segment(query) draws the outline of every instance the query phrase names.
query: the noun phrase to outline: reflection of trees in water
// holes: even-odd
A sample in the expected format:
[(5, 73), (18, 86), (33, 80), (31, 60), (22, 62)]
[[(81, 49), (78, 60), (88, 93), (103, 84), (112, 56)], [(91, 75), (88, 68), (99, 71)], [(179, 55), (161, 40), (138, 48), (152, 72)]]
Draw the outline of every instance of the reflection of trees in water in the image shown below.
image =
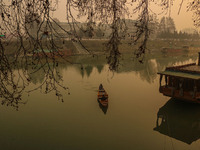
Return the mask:
[[(133, 61), (131, 60), (131, 56), (125, 54), (123, 59), (120, 61), (121, 65), (118, 70), (117, 72), (119, 73), (124, 72), (136, 72), (141, 78), (141, 79), (146, 81), (149, 83), (153, 83), (157, 76), (157, 72), (160, 71), (164, 70), (167, 66), (171, 66), (178, 63), (184, 63), (190, 60), (194, 62), (196, 61), (197, 57), (197, 55), (192, 56), (188, 57), (183, 55), (174, 57), (170, 57), (162, 55), (147, 55), (143, 62), (144, 63), (141, 63), (137, 61)], [(97, 68), (98, 73), (102, 73), (101, 72), (106, 64), (106, 60), (104, 56), (98, 56), (98, 59), (94, 58), (91, 55), (90, 57), (86, 56), (78, 56), (78, 57), (73, 59), (74, 65), (72, 65), (81, 75), (83, 78), (86, 74), (89, 78), (94, 68)], [(38, 83), (42, 83), (40, 82), (44, 80), (45, 73), (41, 71), (40, 69), (41, 73), (31, 75), (32, 79), (33, 77), (33, 82)], [(63, 72), (62, 70), (67, 68), (67, 66), (71, 66), (71, 64), (67, 63), (68, 64), (64, 63), (60, 65), (57, 68), (61, 74)]]
[(141, 78), (143, 80), (147, 81), (148, 83), (152, 83), (156, 79), (158, 70), (159, 71), (163, 71), (167, 66), (171, 66), (178, 63), (184, 63), (190, 60), (191, 58), (191, 61), (195, 62), (197, 58), (197, 55), (189, 56), (182, 55), (174, 57), (170, 57), (166, 55), (162, 55), (158, 53), (159, 54), (150, 55), (152, 54), (146, 55), (146, 57), (143, 61), (143, 63), (141, 63), (137, 61), (131, 61), (131, 57), (130, 55), (126, 55), (123, 57), (125, 58), (120, 61), (121, 65), (118, 70), (117, 72), (119, 73), (122, 72), (131, 72), (133, 71), (137, 73)]
[(92, 72), (93, 68), (91, 65), (87, 65), (85, 68), (86, 73), (88, 77), (89, 77)]
[(31, 80), (32, 78), (32, 83), (36, 84), (41, 83), (44, 81), (45, 76), (45, 72), (43, 70), (39, 70), (37, 73), (30, 74)]
[(19, 104), (23, 104), (27, 103), (23, 101), (22, 98), (22, 92), (24, 91), (25, 87), (28, 83), (29, 78), (23, 77), (22, 76), (21, 71), (19, 71), (19, 74), (14, 71), (11, 69), (5, 68), (5, 69), (1, 71), (0, 76), (0, 97), (1, 103), (2, 105), (11, 106), (17, 109), (18, 111)]
[[(140, 76), (142, 80), (146, 81), (149, 83), (153, 83), (157, 76), (157, 72), (160, 71), (164, 70), (167, 66), (171, 66), (178, 63), (184, 63), (190, 60), (190, 61), (195, 62), (197, 58), (197, 55), (189, 56), (182, 55), (174, 57), (170, 57), (160, 54), (155, 55), (157, 54), (151, 55), (152, 54), (147, 55), (143, 62), (144, 63), (141, 63), (137, 61), (133, 61), (131, 56), (128, 54), (124, 54), (121, 60), (120, 61), (120, 65), (117, 71), (117, 73), (128, 72), (135, 72)], [(98, 56), (98, 58), (97, 59), (92, 57), (93, 56), (87, 57), (89, 56), (80, 56), (76, 58), (74, 58), (73, 62), (81, 65), (73, 65), (78, 71), (81, 75), (83, 77), (84, 77), (86, 72), (88, 77), (90, 76), (93, 70), (93, 68), (97, 68), (99, 75), (106, 64), (106, 60), (104, 55), (102, 56)], [(67, 67), (67, 65), (64, 66)]]
[[(3, 99), (2, 104), (18, 107), (19, 103), (24, 103), (21, 99), (24, 90), (30, 83), (34, 83), (37, 87), (29, 91), (30, 92), (42, 88), (42, 93), (48, 93), (54, 91), (56, 96), (58, 96), (58, 99), (62, 100), (62, 95), (59, 91), (59, 87), (63, 87), (65, 89), (69, 89), (61, 85), (62, 81), (62, 73), (68, 66), (72, 66), (72, 64), (62, 62), (58, 65), (51, 63), (45, 63), (41, 69), (38, 65), (36, 68), (29, 67), (25, 69), (12, 67), (12, 68), (6, 67), (5, 62), (1, 59), (0, 65), (6, 69), (1, 71), (0, 76), (1, 79), (0, 90), (1, 99)], [(177, 63), (183, 63), (189, 60), (196, 61), (196, 55), (190, 57), (182, 56), (172, 57), (168, 57), (160, 55), (147, 55), (146, 59), (144, 60), (142, 64), (137, 61), (132, 61), (130, 55), (124, 55), (124, 57), (121, 61), (121, 65), (116, 73), (129, 72), (136, 72), (141, 78), (141, 79), (150, 83), (154, 82), (157, 76), (157, 71), (164, 70), (166, 66), (172, 65)], [(86, 74), (89, 78), (94, 69), (92, 68), (97, 68), (97, 70), (100, 74), (106, 63), (106, 59), (104, 55), (96, 58), (85, 56), (79, 56), (79, 59), (74, 58), (73, 62), (73, 67), (84, 77)]]
[(97, 65), (96, 67), (98, 71), (99, 75), (101, 73), (104, 67), (103, 65)]
[(144, 65), (144, 67), (141, 71), (137, 72), (142, 80), (145, 80), (150, 83), (154, 82), (155, 78), (156, 80), (157, 74), (157, 70), (158, 72), (157, 67), (157, 63), (155, 59), (151, 59), (146, 61), (145, 61), (143, 65)]
[[(28, 93), (29, 93), (36, 90), (41, 89), (41, 92), (45, 94), (47, 94), (51, 92), (55, 92), (55, 97), (56, 95), (59, 101), (60, 99), (63, 103), (63, 96), (60, 91), (61, 89), (68, 90), (68, 88), (68, 87), (63, 86), (62, 83), (63, 79), (62, 78), (62, 71), (64, 67), (62, 66), (66, 64), (60, 63), (59, 62), (60, 65), (57, 64), (59, 63), (49, 62), (49, 63), (45, 63), (42, 67), (38, 66), (35, 68), (30, 68), (29, 73), (30, 78), (31, 76), (31, 83), (33, 80), (33, 83), (37, 83), (38, 80), (39, 82), (40, 83), (35, 85), (37, 86), (35, 88), (28, 91)], [(70, 94), (69, 91), (68, 92), (68, 94)], [(36, 69), (37, 71), (34, 70)]]
[(119, 68), (118, 73), (125, 72), (134, 72), (139, 75), (142, 80), (146, 80), (147, 82), (152, 83), (156, 77), (157, 75), (157, 63), (155, 59), (152, 58), (154, 57), (150, 57), (145, 59), (144, 58), (143, 63), (141, 63), (137, 61), (131, 61), (131, 58), (125, 58), (125, 59), (121, 61), (122, 66)]
[(182, 55), (174, 57), (170, 57), (166, 55), (165, 57), (164, 55), (161, 57), (156, 58), (156, 59), (158, 66), (158, 70), (163, 70), (167, 67), (169, 66), (173, 66), (173, 65), (178, 63), (182, 64), (180, 63), (185, 63), (185, 62), (190, 60), (190, 58), (192, 62), (196, 62), (197, 58), (197, 53), (196, 55), (188, 56)]
[[(140, 76), (142, 80), (146, 81), (149, 83), (153, 83), (157, 76), (157, 72), (160, 71), (164, 70), (167, 66), (171, 66), (178, 63), (184, 63), (190, 60), (193, 62), (195, 62), (197, 58), (197, 55), (188, 56), (182, 55), (174, 57), (169, 57), (165, 55), (160, 54), (155, 55), (157, 54), (152, 55), (150, 54), (145, 56), (147, 57), (143, 60), (143, 64), (137, 61), (133, 61), (131, 56), (128, 54), (124, 54), (121, 60), (120, 61), (120, 65), (117, 71), (117, 73), (128, 72), (135, 72)], [(83, 78), (86, 72), (88, 78), (92, 72), (93, 68), (97, 68), (97, 69), (100, 74), (102, 70), (106, 64), (106, 60), (104, 55), (102, 56), (98, 56), (98, 59), (92, 57), (84, 56), (79, 56), (78, 58), (74, 58), (73, 62), (76, 64), (77, 63), (82, 65), (73, 65), (78, 71), (81, 75)]]
[(57, 65), (56, 69), (54, 68), (53, 67), (53, 63), (48, 64), (50, 65), (46, 65), (42, 67), (44, 68), (37, 70), (37, 72), (33, 72), (35, 71), (33, 69), (29, 69), (28, 72), (31, 79), (31, 82), (35, 84), (40, 84), (44, 82), (47, 78), (45, 78), (49, 75), (47, 75), (49, 68), (52, 68), (52, 72), (56, 72), (53, 77), (57, 80), (59, 80), (57, 81), (61, 80), (62, 74), (64, 69), (68, 68), (67, 67), (66, 63), (62, 64), (64, 63), (60, 63), (58, 67)]
[(185, 143), (190, 144), (200, 138), (200, 106), (195, 104), (189, 103), (174, 99), (170, 99), (165, 105), (160, 108), (157, 114), (157, 119), (156, 126), (153, 130), (160, 132), (160, 133), (176, 139)]
[[(10, 65), (7, 66), (6, 63), (0, 63), (2, 68), (0, 74), (0, 96), (1, 102), (3, 105), (12, 106), (16, 108), (17, 111), (19, 107), (19, 104), (23, 104), (27, 103), (23, 101), (22, 96), (25, 90), (28, 94), (36, 90), (41, 89), (41, 93), (42, 92), (46, 94), (52, 92), (53, 90), (58, 99), (63, 101), (63, 98), (61, 93), (60, 92), (60, 87), (66, 90), (69, 89), (61, 84), (62, 80), (62, 76), (60, 73), (60, 69), (59, 71), (58, 66), (53, 63), (52, 66), (50, 62), (46, 63), (44, 62), (43, 66), (41, 68), (38, 64), (34, 69), (34, 67), (20, 68), (19, 67), (17, 63), (13, 64), (12, 66)], [(32, 83), (36, 84), (36, 87), (32, 89), (27, 91), (27, 87), (29, 87), (30, 83)]]
[[(73, 67), (76, 68), (83, 78), (85, 75), (86, 74), (89, 78), (91, 74), (95, 67), (96, 68), (97, 68), (98, 73), (102, 73), (101, 72), (103, 69), (106, 63), (106, 59), (105, 55), (102, 55), (98, 56), (94, 56), (96, 57), (90, 56), (76, 56), (71, 59), (71, 60), (74, 64)], [(65, 68), (67, 66), (66, 64)], [(68, 65), (70, 65), (69, 63)]]
[(81, 75), (83, 79), (84, 75), (85, 76), (86, 73), (87, 77), (90, 77), (91, 73), (92, 73), (94, 68), (97, 68), (98, 73), (100, 74), (103, 69), (104, 65), (105, 64), (95, 65), (90, 64), (92, 65), (85, 64), (87, 65), (82, 64), (80, 67), (80, 65), (76, 65), (72, 66), (75, 67)]

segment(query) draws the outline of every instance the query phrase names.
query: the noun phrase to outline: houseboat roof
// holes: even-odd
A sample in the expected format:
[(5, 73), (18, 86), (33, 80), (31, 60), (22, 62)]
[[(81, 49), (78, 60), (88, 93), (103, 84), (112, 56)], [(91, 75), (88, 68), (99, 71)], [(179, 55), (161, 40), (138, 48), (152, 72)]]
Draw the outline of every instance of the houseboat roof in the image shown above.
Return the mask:
[(183, 65), (179, 66), (167, 67), (165, 71), (159, 72), (157, 73), (160, 74), (165, 75), (178, 77), (181, 78), (186, 78), (196, 80), (200, 80), (200, 66), (196, 65), (196, 63), (192, 63), (192, 64)]
[(182, 78), (184, 78), (196, 80), (200, 80), (200, 74), (187, 73), (181, 72), (171, 71), (165, 70), (167, 71), (159, 72), (157, 73), (159, 74), (171, 76)]

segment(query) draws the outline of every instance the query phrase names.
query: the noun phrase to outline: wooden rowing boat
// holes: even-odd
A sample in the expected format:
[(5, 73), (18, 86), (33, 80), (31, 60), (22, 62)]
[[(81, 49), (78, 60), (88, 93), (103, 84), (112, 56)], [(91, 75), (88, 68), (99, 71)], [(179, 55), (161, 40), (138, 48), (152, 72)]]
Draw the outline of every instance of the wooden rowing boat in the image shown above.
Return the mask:
[(108, 105), (108, 95), (104, 88), (103, 88), (102, 84), (100, 84), (97, 96), (98, 103), (99, 102), (102, 106), (107, 107)]

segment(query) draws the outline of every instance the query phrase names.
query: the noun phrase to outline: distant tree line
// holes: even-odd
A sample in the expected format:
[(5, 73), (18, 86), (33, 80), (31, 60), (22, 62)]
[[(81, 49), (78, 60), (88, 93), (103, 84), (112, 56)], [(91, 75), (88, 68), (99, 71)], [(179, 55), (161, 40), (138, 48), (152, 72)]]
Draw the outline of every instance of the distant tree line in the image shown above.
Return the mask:
[(166, 39), (175, 39), (184, 40), (188, 39), (195, 40), (200, 38), (200, 35), (197, 33), (195, 33), (191, 34), (180, 31), (179, 32), (175, 31), (174, 33), (166, 32), (160, 32), (157, 36), (157, 38)]
[[(150, 36), (149, 38), (153, 39), (157, 38), (158, 39), (177, 39), (182, 40), (189, 39), (194, 40), (200, 38), (200, 36), (197, 31), (190, 32), (181, 31), (177, 31), (176, 26), (174, 22), (173, 18), (169, 17), (162, 17), (159, 22), (157, 18), (153, 18), (149, 24), (149, 28), (151, 32)], [(79, 28), (77, 33), (80, 38), (83, 39), (92, 39), (90, 38), (97, 39), (108, 39), (111, 32), (106, 26), (107, 25), (99, 24), (94, 24), (92, 30), (90, 29), (89, 31), (87, 24), (82, 23), (80, 28)], [(127, 28), (127, 32), (126, 39), (131, 39), (133, 36), (134, 38), (134, 30), (136, 30), (136, 28), (132, 27), (136, 21), (136, 20), (125, 19), (126, 24)]]
[(188, 33), (181, 31), (178, 32), (176, 29), (176, 28), (173, 18), (169, 17), (162, 17), (160, 21), (160, 23), (158, 23), (158, 28), (157, 26), (158, 32), (157, 31), (156, 36), (157, 38), (166, 39), (177, 39), (182, 40), (189, 39), (194, 40), (200, 38), (200, 36), (197, 31), (192, 33)]

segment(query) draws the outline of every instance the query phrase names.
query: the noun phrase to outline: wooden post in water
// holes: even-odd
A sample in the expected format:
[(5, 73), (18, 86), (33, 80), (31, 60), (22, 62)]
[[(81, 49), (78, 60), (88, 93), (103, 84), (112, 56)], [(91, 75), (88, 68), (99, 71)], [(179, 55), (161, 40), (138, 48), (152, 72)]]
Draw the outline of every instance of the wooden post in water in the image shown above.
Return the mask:
[(166, 88), (168, 86), (167, 82), (168, 83), (167, 75), (165, 75), (165, 84)]
[(175, 78), (173, 76), (172, 78), (172, 86), (171, 95), (173, 98), (175, 91), (175, 84), (174, 81), (175, 83)]
[(199, 54), (198, 61), (198, 66), (200, 66), (200, 52), (197, 53)]
[(160, 80), (159, 84), (160, 82), (159, 92), (162, 92), (162, 86), (161, 88), (162, 80), (163, 75), (161, 73), (160, 75)]
[(160, 75), (160, 86), (161, 88), (161, 84), (163, 75), (161, 73)]

